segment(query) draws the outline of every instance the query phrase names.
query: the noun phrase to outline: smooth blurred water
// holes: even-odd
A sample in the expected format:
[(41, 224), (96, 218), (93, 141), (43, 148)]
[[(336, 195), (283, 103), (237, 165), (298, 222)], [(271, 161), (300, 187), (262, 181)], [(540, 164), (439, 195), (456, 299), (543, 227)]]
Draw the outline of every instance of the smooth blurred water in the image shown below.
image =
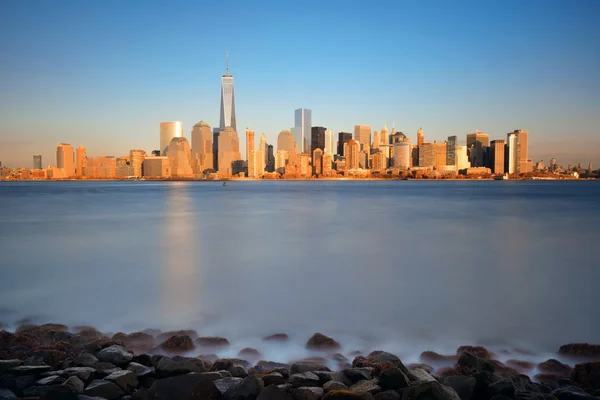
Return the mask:
[(452, 352), (460, 344), (473, 343), (554, 351), (562, 344), (577, 341), (600, 342), (599, 292), (600, 182), (333, 181), (233, 182), (224, 187), (218, 182), (41, 182), (0, 184), (0, 322), (12, 327), (21, 320), (92, 325), (103, 331), (131, 331), (149, 328), (194, 328), (202, 335), (223, 335), (235, 343), (251, 344), (261, 336), (283, 331), (291, 335), (299, 349), (309, 335), (320, 330), (343, 342), (348, 350), (367, 346), (386, 347), (404, 354), (427, 349)]

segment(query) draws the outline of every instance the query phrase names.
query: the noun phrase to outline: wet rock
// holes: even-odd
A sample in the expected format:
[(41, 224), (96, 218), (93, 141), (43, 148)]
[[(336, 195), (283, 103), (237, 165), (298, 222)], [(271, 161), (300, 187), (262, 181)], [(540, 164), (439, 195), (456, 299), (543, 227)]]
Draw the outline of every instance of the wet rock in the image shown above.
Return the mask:
[(76, 376), (70, 376), (64, 383), (64, 385), (69, 386), (75, 393), (79, 394), (83, 393), (84, 389), (85, 386), (83, 381)]
[(565, 356), (582, 359), (595, 360), (600, 360), (600, 344), (577, 343), (573, 343), (564, 345), (559, 348), (559, 354)]
[(289, 364), (262, 360), (257, 363), (257, 367), (258, 365), (266, 370), (270, 370), (278, 368), (285, 368), (289, 370), (290, 366)]
[(200, 337), (195, 340), (196, 344), (202, 347), (215, 348), (217, 348), (226, 347), (230, 345), (229, 341), (225, 338), (219, 337)]
[(504, 395), (509, 397), (513, 397), (519, 393), (542, 393), (538, 386), (533, 383), (527, 375), (519, 375), (514, 377), (497, 381), (490, 385), (488, 392), (492, 395)]
[(453, 364), (457, 361), (458, 357), (457, 355), (443, 355), (436, 352), (430, 351), (423, 351), (420, 356), (420, 360), (425, 363), (428, 363), (438, 365), (449, 365)]
[(272, 385), (280, 385), (285, 383), (286, 379), (281, 373), (277, 372), (272, 372), (268, 374), (267, 374), (262, 377), (265, 387)]
[(465, 350), (460, 356), (457, 363), (457, 367), (458, 367), (465, 371), (464, 375), (467, 375), (473, 372), (478, 372), (487, 371), (493, 373), (495, 369), (494, 365), (488, 361), (477, 356)]
[(306, 342), (306, 348), (314, 350), (334, 350), (342, 348), (335, 340), (327, 336), (320, 333), (316, 333)]
[(22, 390), (31, 386), (35, 384), (37, 377), (33, 375), (22, 375), (24, 376), (19, 376), (15, 378), (15, 385), (18, 390)]
[(501, 362), (497, 360), (489, 360), (489, 364), (490, 362), (494, 367), (494, 372), (495, 374), (505, 378), (516, 376), (521, 374), (516, 370), (507, 366)]
[(127, 347), (149, 349), (154, 345), (155, 341), (153, 336), (147, 333), (141, 332), (135, 332), (128, 334), (122, 333), (120, 332), (114, 335), (113, 335), (112, 339), (124, 343)]
[(87, 342), (81, 345), (76, 346), (76, 350), (85, 351), (89, 352), (96, 353), (104, 349), (114, 345), (120, 346), (123, 343), (103, 337), (97, 339)]
[(324, 393), (323, 389), (319, 387), (301, 387), (299, 388), (292, 389), (291, 394), (293, 400), (317, 400), (321, 399)]
[(225, 393), (225, 397), (231, 400), (256, 400), (263, 388), (264, 388), (264, 384), (262, 380), (258, 378), (254, 377), (246, 377), (240, 383), (229, 390)]
[(166, 377), (194, 372), (198, 373), (207, 372), (207, 370), (202, 360), (186, 357), (176, 356), (172, 358), (166, 357), (161, 358), (156, 367), (157, 374), (161, 377)]
[(412, 400), (460, 400), (460, 398), (454, 389), (436, 382), (427, 382), (415, 387), (405, 389), (403, 393), (403, 397)]
[(262, 356), (260, 352), (259, 352), (255, 349), (247, 347), (239, 351), (238, 355), (236, 356), (255, 360), (261, 358)]
[(323, 388), (326, 393), (333, 390), (346, 390), (349, 388), (344, 383), (334, 380), (330, 380), (323, 385)]
[(78, 399), (77, 395), (70, 387), (62, 385), (54, 385), (50, 386), (41, 386), (30, 388), (23, 394), (29, 397), (40, 397), (44, 400), (76, 400)]
[(176, 376), (168, 378), (156, 380), (148, 392), (148, 399), (189, 400), (200, 400), (207, 399), (216, 400), (221, 398), (221, 394), (213, 381), (199, 374), (193, 373)]
[(30, 366), (22, 365), (11, 368), (8, 372), (12, 374), (17, 376), (28, 375), (38, 375), (42, 373), (50, 371), (51, 367), (47, 365), (42, 365)]
[(228, 370), (229, 367), (233, 365), (240, 365), (244, 367), (245, 368), (249, 368), (252, 366), (251, 365), (248, 361), (236, 358), (223, 358), (214, 362), (211, 368), (211, 370), (215, 371), (222, 370)]
[(122, 389), (117, 385), (115, 383), (104, 380), (94, 380), (85, 389), (83, 394), (88, 396), (104, 398), (108, 400), (112, 400), (117, 399), (124, 395)]
[(454, 389), (459, 396), (461, 400), (475, 400), (474, 395), (474, 391), (476, 383), (476, 378), (472, 377), (462, 376), (449, 376), (444, 379), (443, 384)]
[(244, 378), (248, 376), (246, 369), (242, 366), (238, 364), (234, 364), (234, 365), (230, 367), (227, 371), (231, 374), (232, 377), (235, 377)]
[(23, 361), (14, 359), (15, 360), (0, 360), (0, 374), (2, 374), (13, 368), (23, 365)]
[(301, 362), (299, 363), (295, 363), (291, 365), (290, 370), (290, 375), (306, 372), (321, 371), (331, 371), (326, 365), (314, 363), (307, 363)]
[(524, 373), (528, 372), (532, 370), (536, 367), (535, 363), (527, 361), (518, 360), (512, 359), (508, 360), (507, 359), (506, 365), (511, 368), (522, 373)]
[(335, 353), (330, 356), (330, 359), (335, 361), (342, 362), (347, 362), (348, 360), (343, 354), (339, 353)]
[(427, 364), (419, 363), (412, 363), (414, 364), (409, 364), (407, 367), (409, 370), (418, 368), (422, 369), (431, 374), (433, 373), (434, 369), (433, 367)]
[(287, 392), (281, 389), (280, 387), (274, 385), (270, 386), (264, 388), (261, 392), (257, 399), (258, 400), (292, 400), (292, 396)]
[(334, 379), (334, 376), (335, 372), (327, 371), (312, 371), (312, 373), (313, 373), (319, 377), (321, 384), (321, 385), (325, 383)]
[(127, 366), (127, 370), (132, 371), (137, 377), (141, 377), (149, 375), (154, 374), (155, 371), (154, 368), (134, 362), (132, 362)]
[(583, 389), (573, 386), (567, 386), (569, 387), (560, 388), (552, 391), (552, 395), (553, 395), (559, 400), (596, 400), (599, 398), (586, 393)]
[(264, 337), (263, 340), (266, 341), (283, 342), (288, 340), (289, 338), (287, 334), (283, 333), (277, 333), (279, 334), (275, 334), (268, 336)]
[(390, 362), (394, 364), (400, 368), (404, 372), (403, 368), (399, 366), (403, 365), (399, 357), (391, 353), (384, 351), (377, 350), (379, 351), (374, 351), (368, 354), (367, 358), (371, 360), (385, 362)]
[(68, 368), (63, 371), (63, 375), (67, 376), (68, 377), (72, 376), (76, 376), (80, 379), (85, 382), (89, 381), (92, 378), (96, 371), (94, 368), (88, 367), (70, 367), (72, 368)]
[(377, 378), (370, 380), (362, 380), (356, 383), (349, 388), (351, 391), (360, 392), (358, 393), (367, 392), (372, 394), (376, 394), (382, 391), (382, 389)]
[(0, 400), (18, 400), (18, 398), (13, 392), (8, 389), (0, 388)]
[(148, 354), (141, 354), (137, 355), (134, 355), (132, 362), (134, 362), (148, 367), (152, 367), (154, 366), (152, 362), (152, 356)]
[(397, 367), (404, 371), (407, 368), (400, 362), (399, 358), (397, 361), (392, 361), (377, 359), (370, 358), (362, 356), (359, 356), (354, 359), (352, 363), (352, 367), (363, 368), (373, 368), (373, 375), (377, 376), (383, 371), (390, 368)]
[(379, 376), (379, 382), (383, 390), (398, 390), (410, 386), (409, 380), (403, 372), (399, 368), (396, 367), (385, 370)]
[(289, 379), (289, 382), (292, 386), (294, 388), (315, 386), (316, 387), (320, 386), (320, 380), (318, 376), (311, 372), (304, 372), (302, 373), (292, 374)]
[(219, 379), (214, 381), (214, 383), (220, 392), (223, 394), (232, 389), (237, 385), (242, 382), (243, 378), (231, 377), (227, 377), (225, 378)]
[(600, 362), (592, 362), (588, 363), (577, 364), (573, 369), (571, 375), (571, 379), (574, 383), (586, 388), (596, 389), (600, 389)]
[(59, 375), (52, 375), (54, 376), (49, 376), (38, 380), (35, 384), (40, 386), (51, 385), (61, 384), (65, 382), (65, 378)]
[(133, 354), (127, 351), (124, 347), (117, 345), (112, 345), (105, 348), (98, 352), (96, 356), (99, 361), (112, 363), (117, 366), (126, 366), (133, 358)]
[(343, 372), (339, 371), (338, 372), (334, 372), (332, 375), (332, 380), (338, 381), (344, 384), (348, 387), (352, 386), (354, 383), (351, 379), (346, 376)]
[(203, 376), (213, 381), (224, 378), (220, 372), (212, 371), (214, 372), (207, 372), (199, 373)]
[(90, 367), (94, 368), (99, 361), (93, 354), (87, 353), (82, 353), (70, 362), (71, 367)]
[(157, 341), (160, 342), (166, 341), (166, 340), (175, 335), (184, 335), (189, 336), (193, 340), (197, 339), (198, 335), (196, 331), (192, 330), (187, 330), (169, 331), (162, 333), (157, 334), (156, 330), (146, 330), (141, 333), (145, 333), (156, 337)]
[(456, 354), (459, 358), (463, 353), (467, 352), (477, 357), (485, 360), (489, 360), (492, 359), (492, 355), (485, 347), (479, 346), (460, 346), (457, 350)]
[(568, 365), (564, 364), (559, 361), (555, 359), (550, 359), (537, 365), (539, 371), (544, 374), (550, 374), (567, 377), (571, 374), (572, 368)]
[(553, 390), (569, 384), (572, 382), (567, 378), (559, 375), (551, 374), (538, 374), (533, 378), (541, 384), (549, 387)]
[(327, 399), (336, 400), (373, 400), (374, 398), (372, 394), (367, 392), (359, 393), (353, 391), (347, 390), (333, 390), (328, 392), (324, 395), (323, 400), (329, 400)]
[(373, 368), (367, 367), (360, 367), (356, 368), (350, 368), (340, 371), (347, 377), (354, 383), (355, 383), (361, 380), (368, 380), (372, 379)]
[(192, 340), (189, 336), (185, 335), (175, 335), (160, 344), (160, 348), (169, 352), (176, 353), (184, 353), (193, 350), (195, 346)]
[(127, 370), (121, 370), (112, 373), (103, 379), (114, 383), (118, 385), (122, 389), (127, 392), (131, 392), (139, 385), (137, 377), (134, 372)]
[(389, 391), (384, 391), (377, 394), (374, 397), (375, 400), (398, 400), (400, 399), (400, 395), (397, 391), (393, 390), (387, 390)]
[(413, 384), (418, 385), (429, 382), (437, 381), (431, 374), (424, 370), (419, 368), (414, 368), (416, 369), (408, 370), (405, 374)]

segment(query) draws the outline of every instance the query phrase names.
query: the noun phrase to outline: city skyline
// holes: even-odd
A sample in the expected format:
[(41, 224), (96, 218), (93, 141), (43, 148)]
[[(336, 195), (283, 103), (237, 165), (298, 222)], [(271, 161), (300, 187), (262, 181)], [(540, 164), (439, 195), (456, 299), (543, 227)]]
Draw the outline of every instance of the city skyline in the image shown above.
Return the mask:
[[(90, 156), (127, 154), (130, 149), (155, 150), (157, 121), (182, 121), (184, 136), (190, 141), (193, 124), (203, 119), (212, 127), (219, 127), (219, 76), (223, 75), (223, 53), (227, 48), (237, 84), (235, 104), (240, 148), (245, 148), (244, 127), (266, 136), (268, 144), (276, 143), (279, 132), (294, 126), (292, 111), (305, 107), (312, 110), (312, 126), (322, 126), (335, 133), (352, 131), (357, 123), (375, 127), (393, 124), (415, 142), (415, 132), (422, 126), (429, 141), (443, 142), (448, 136), (457, 135), (460, 143), (466, 134), (480, 129), (492, 139), (506, 139), (507, 132), (522, 128), (530, 131), (529, 156), (533, 162), (555, 158), (559, 164), (600, 164), (600, 111), (600, 85), (596, 68), (600, 63), (597, 30), (593, 30), (593, 22), (600, 13), (596, 2), (532, 2), (525, 4), (510, 1), (500, 5), (457, 5), (455, 9), (387, 4), (416, 23), (405, 27), (392, 24), (393, 18), (351, 5), (340, 11), (334, 6), (321, 6), (318, 21), (337, 15), (348, 18), (363, 12), (369, 22), (378, 17), (395, 28), (384, 35), (361, 29), (343, 29), (338, 33), (309, 34), (298, 43), (301, 48), (312, 46), (315, 55), (310, 62), (301, 58), (289, 63), (291, 52), (281, 45), (294, 34), (292, 29), (278, 23), (271, 27), (235, 28), (221, 36), (209, 35), (199, 42), (188, 28), (166, 34), (155, 43), (134, 35), (119, 17), (136, 11), (135, 3), (127, 8), (59, 2), (54, 8), (42, 4), (36, 11), (15, 3), (6, 8), (1, 26), (5, 54), (10, 54), (1, 79), (3, 89), (0, 104), (6, 112), (0, 123), (0, 161), (10, 167), (30, 166), (32, 154), (41, 154), (45, 167), (53, 162), (56, 143), (63, 142), (86, 147)], [(60, 25), (65, 18), (83, 17), (91, 10), (115, 25), (123, 40), (120, 45), (110, 43), (101, 26)], [(262, 16), (273, 22), (288, 11), (284, 6), (251, 8), (241, 3), (232, 8), (232, 17), (238, 21), (244, 13)], [(489, 23), (486, 30), (471, 38), (460, 25), (475, 18)], [(194, 6), (178, 5), (164, 9), (166, 15), (193, 10)], [(149, 23), (160, 17), (158, 10), (149, 10), (141, 19)], [(506, 31), (501, 16), (524, 23)], [(351, 65), (345, 61), (362, 50), (362, 59)], [(264, 48), (248, 45), (258, 38), (263, 38)], [(217, 14), (217, 5), (207, 5), (207, 15)], [(52, 33), (44, 43), (38, 42), (46, 30)], [(440, 24), (425, 31), (421, 27), (433, 22)], [(168, 54), (176, 57), (174, 65), (167, 64)], [(449, 21), (440, 19), (444, 12), (451, 12)], [(543, 10), (545, 19), (530, 18)], [(280, 37), (267, 36), (279, 27)], [(87, 43), (102, 44), (86, 50)], [(344, 43), (357, 40), (353, 49)], [(49, 14), (55, 17), (52, 22), (43, 18)], [(447, 40), (449, 51), (439, 45)], [(46, 58), (43, 69), (38, 56)], [(60, 45), (59, 55), (51, 52)], [(192, 47), (201, 47), (200, 56)]]

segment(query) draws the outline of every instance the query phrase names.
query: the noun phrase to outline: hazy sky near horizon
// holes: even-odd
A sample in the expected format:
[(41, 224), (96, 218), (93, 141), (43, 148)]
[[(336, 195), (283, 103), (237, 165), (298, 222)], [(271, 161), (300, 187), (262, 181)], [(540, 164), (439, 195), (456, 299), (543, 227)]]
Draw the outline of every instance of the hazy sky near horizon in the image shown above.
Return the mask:
[(125, 155), (134, 147), (150, 151), (159, 147), (159, 121), (181, 120), (188, 140), (193, 125), (201, 119), (216, 127), (219, 121), (220, 79), (225, 70), (225, 52), (228, 48), (230, 72), (235, 78), (236, 113), (242, 154), (245, 144), (244, 128), (248, 126), (260, 135), (264, 131), (269, 143), (275, 144), (279, 131), (294, 126), (294, 108), (311, 108), (314, 126), (324, 126), (335, 131), (352, 131), (355, 124), (366, 124), (379, 131), (384, 123), (406, 133), (414, 143), (418, 127), (423, 127), (426, 141), (443, 141), (448, 135), (458, 135), (463, 144), (467, 134), (477, 129), (488, 133), (491, 139), (506, 139), (506, 132), (522, 128), (530, 131), (530, 157), (534, 160), (556, 158), (559, 165), (578, 162), (600, 164), (600, 2), (596, 0), (554, 1), (343, 1), (280, 1), (176, 2), (107, 0), (103, 1), (0, 1), (0, 160), (4, 165), (32, 167), (32, 153), (42, 153), (44, 165), (55, 164), (55, 146), (60, 142), (86, 146), (88, 155)]

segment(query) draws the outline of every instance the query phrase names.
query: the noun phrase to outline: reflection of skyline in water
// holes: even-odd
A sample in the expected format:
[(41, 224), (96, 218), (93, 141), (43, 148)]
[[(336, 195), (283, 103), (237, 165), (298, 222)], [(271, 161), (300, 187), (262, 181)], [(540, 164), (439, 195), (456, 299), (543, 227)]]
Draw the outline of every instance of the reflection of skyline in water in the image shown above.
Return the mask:
[(189, 187), (183, 182), (173, 182), (166, 189), (164, 211), (161, 221), (163, 235), (161, 243), (160, 290), (161, 301), (160, 306), (162, 316), (161, 318), (165, 325), (175, 328), (188, 324), (192, 315), (197, 314), (202, 304), (198, 299), (202, 292), (202, 258), (196, 255), (201, 253), (202, 243), (198, 236), (198, 232), (195, 226), (196, 220), (192, 207), (192, 200), (189, 193)]

